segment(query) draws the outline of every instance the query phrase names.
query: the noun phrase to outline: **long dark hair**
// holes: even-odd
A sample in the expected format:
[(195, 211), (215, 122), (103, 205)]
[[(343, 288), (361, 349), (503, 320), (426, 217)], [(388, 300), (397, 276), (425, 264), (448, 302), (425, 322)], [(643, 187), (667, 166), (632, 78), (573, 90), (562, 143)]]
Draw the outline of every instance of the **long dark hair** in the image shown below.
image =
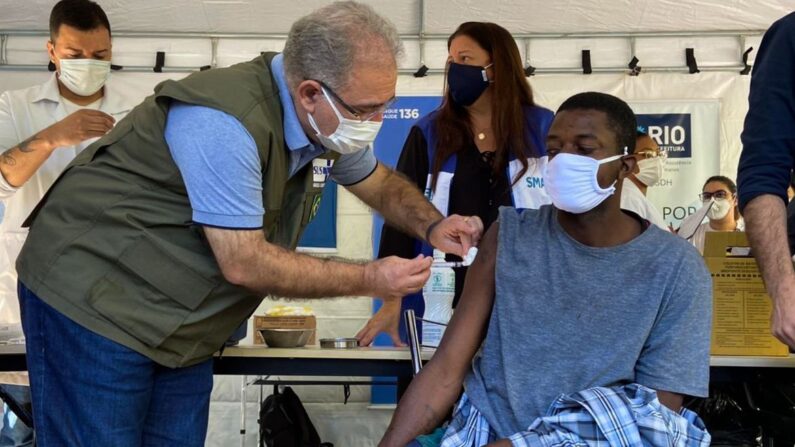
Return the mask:
[[(735, 183), (729, 178), (725, 176), (717, 175), (711, 177), (707, 179), (702, 187), (702, 192), (705, 187), (710, 183), (715, 182), (721, 183), (728, 188), (736, 200), (737, 191), (737, 187)], [(735, 221), (739, 220), (741, 216), (740, 217), (739, 207), (735, 205), (734, 208), (734, 215)]]
[[(527, 157), (533, 155), (540, 156), (541, 151), (534, 147), (526, 130), (523, 107), (534, 105), (532, 90), (525, 77), (520, 54), (512, 35), (504, 28), (496, 24), (487, 22), (467, 22), (460, 25), (448, 39), (448, 51), (454, 38), (464, 35), (472, 39), (491, 56), (493, 75), (491, 107), (492, 111), (492, 126), (497, 144), (493, 166), (496, 175), (500, 175), (507, 165), (510, 151), (522, 164), (522, 169), (512, 182), (517, 181), (528, 169)], [(432, 163), (432, 189), (435, 189), (437, 177), (445, 160), (466, 146), (474, 137), (470, 124), (468, 111), (454, 102), (445, 81), (445, 95), (436, 120), (437, 145)]]

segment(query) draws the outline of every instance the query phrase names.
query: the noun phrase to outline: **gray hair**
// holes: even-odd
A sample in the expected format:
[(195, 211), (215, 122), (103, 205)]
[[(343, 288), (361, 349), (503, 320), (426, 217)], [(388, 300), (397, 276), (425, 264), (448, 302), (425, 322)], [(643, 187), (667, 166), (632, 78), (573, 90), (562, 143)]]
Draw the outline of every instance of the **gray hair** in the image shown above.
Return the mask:
[(351, 1), (340, 1), (321, 8), (303, 17), (292, 25), (283, 51), (285, 70), (289, 83), (294, 86), (306, 79), (320, 80), (333, 89), (340, 89), (346, 86), (355, 62), (375, 51), (376, 58), (390, 55), (394, 61), (403, 56), (403, 47), (396, 28), (391, 22), (377, 14), (371, 6)]

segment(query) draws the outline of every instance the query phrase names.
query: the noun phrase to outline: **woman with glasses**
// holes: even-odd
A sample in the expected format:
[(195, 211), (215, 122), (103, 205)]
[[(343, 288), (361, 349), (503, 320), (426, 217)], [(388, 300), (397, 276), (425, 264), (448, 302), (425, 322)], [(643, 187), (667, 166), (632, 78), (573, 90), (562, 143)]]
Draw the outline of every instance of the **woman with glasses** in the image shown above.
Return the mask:
[[(554, 113), (535, 105), (531, 88), (526, 79), (519, 50), (511, 34), (505, 29), (493, 23), (468, 22), (460, 25), (448, 40), (449, 55), (446, 71), (446, 84), (442, 105), (435, 111), (419, 120), (411, 130), (402, 150), (397, 169), (417, 185), (444, 215), (477, 215), (483, 221), (485, 229), (498, 217), (498, 207), (537, 208), (550, 202), (543, 186), (543, 173), (547, 162), (545, 140)], [(399, 322), (402, 314), (400, 302), (386, 303), (357, 335), (361, 344), (369, 344), (380, 331), (389, 333), (394, 343), (402, 344), (397, 331), (404, 332)], [(411, 237), (390, 226), (385, 225), (380, 244), (379, 257), (394, 255), (411, 258), (419, 254), (432, 255), (432, 248), (422, 241)], [(424, 301), (420, 292), (403, 298), (402, 309), (413, 308), (419, 317), (424, 314)], [(466, 268), (458, 268), (456, 272), (455, 305), (462, 290)], [(458, 257), (448, 256), (449, 261), (459, 261)]]
[(723, 176), (713, 176), (706, 181), (699, 196), (704, 205), (712, 203), (707, 215), (709, 221), (700, 225), (694, 234), (691, 240), (694, 246), (703, 254), (706, 233), (714, 231), (744, 231), (744, 222), (740, 215), (737, 203), (737, 187), (731, 179)]
[(662, 178), (667, 157), (667, 153), (661, 149), (655, 140), (648, 135), (645, 128), (638, 126), (635, 149), (633, 153), (637, 161), (635, 171), (629, 175), (622, 185), (621, 198), (621, 208), (633, 212), (642, 218), (663, 229), (668, 231), (668, 226), (665, 222), (661, 213), (646, 197), (648, 188), (654, 185)]

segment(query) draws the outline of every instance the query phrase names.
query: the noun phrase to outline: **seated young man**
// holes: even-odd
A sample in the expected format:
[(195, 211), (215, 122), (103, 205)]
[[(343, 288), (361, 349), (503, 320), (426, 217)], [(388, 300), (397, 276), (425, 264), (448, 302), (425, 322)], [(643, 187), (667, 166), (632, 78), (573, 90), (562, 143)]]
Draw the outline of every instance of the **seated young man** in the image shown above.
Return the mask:
[(502, 208), (498, 222), (491, 227), (481, 244), (479, 254), (467, 276), (464, 291), (439, 349), (407, 390), (380, 445), (401, 447), (440, 424), (465, 387), (443, 445), (468, 446), (524, 446), (523, 434), (536, 419), (544, 416), (558, 396), (598, 387), (615, 387), (639, 383), (661, 412), (676, 417), (685, 395), (706, 396), (708, 389), (711, 312), (711, 279), (697, 251), (685, 241), (620, 208), (621, 182), (635, 169), (635, 159), (631, 155), (635, 142), (635, 116), (627, 104), (613, 96), (591, 92), (571, 96), (558, 110), (547, 139), (550, 160), (544, 183), (554, 205), (535, 210)]

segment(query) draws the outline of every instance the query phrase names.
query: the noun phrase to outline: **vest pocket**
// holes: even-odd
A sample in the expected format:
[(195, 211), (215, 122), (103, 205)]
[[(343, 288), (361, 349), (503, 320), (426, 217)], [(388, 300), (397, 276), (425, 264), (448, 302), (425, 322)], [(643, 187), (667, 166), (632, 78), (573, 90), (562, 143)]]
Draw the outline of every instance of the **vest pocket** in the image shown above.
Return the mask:
[(197, 309), (214, 288), (216, 284), (203, 277), (159, 247), (148, 236), (144, 236), (124, 251), (119, 259), (119, 264), (122, 268), (111, 271), (95, 283), (90, 291), (89, 305), (130, 335), (151, 347), (158, 347), (170, 336), (175, 333), (190, 314)]

